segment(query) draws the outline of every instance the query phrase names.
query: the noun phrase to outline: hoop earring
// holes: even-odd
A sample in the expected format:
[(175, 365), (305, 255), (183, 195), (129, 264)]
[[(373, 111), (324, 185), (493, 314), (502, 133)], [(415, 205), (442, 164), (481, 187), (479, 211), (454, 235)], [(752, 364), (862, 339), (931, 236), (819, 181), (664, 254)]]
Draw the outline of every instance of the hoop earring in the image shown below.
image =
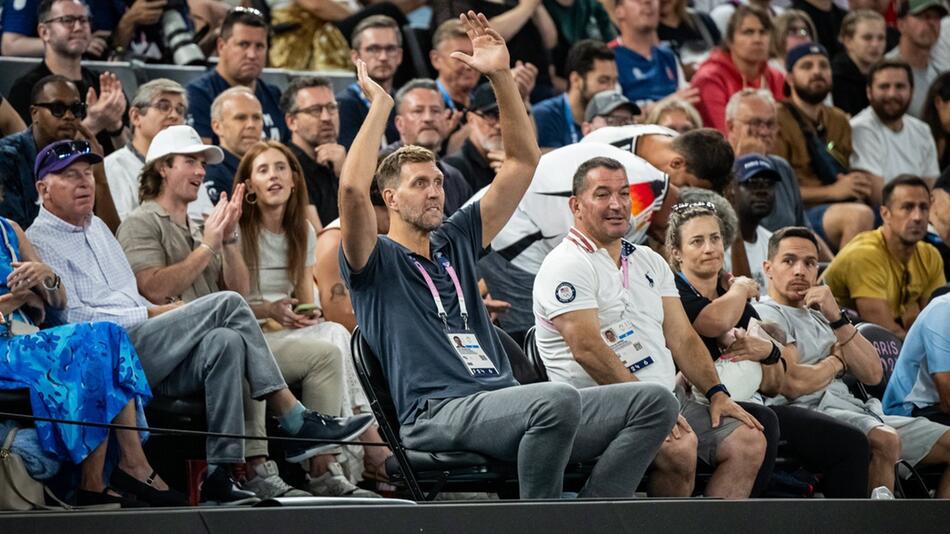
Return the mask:
[(257, 196), (256, 192), (252, 191), (250, 191), (244, 195), (244, 201), (250, 205), (255, 205), (257, 201)]

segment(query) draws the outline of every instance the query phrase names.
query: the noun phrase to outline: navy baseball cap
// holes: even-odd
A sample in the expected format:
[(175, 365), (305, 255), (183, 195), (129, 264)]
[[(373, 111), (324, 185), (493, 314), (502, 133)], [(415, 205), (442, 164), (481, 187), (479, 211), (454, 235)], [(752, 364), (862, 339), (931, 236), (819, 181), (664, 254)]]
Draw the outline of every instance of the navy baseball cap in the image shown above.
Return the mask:
[(42, 149), (37, 155), (34, 166), (34, 174), (37, 181), (42, 180), (48, 174), (62, 171), (77, 161), (85, 161), (91, 164), (99, 163), (103, 161), (102, 157), (94, 153), (89, 142), (84, 140), (66, 140), (54, 142)]
[(740, 157), (735, 160), (734, 167), (734, 172), (736, 177), (737, 183), (742, 183), (747, 182), (755, 177), (763, 177), (768, 178), (775, 182), (780, 181), (781, 177), (776, 167), (768, 157), (757, 154), (749, 154)]
[(801, 44), (793, 48), (787, 52), (785, 62), (786, 72), (792, 73), (791, 72), (798, 60), (807, 55), (819, 54), (829, 58), (829, 55), (825, 47), (818, 43), (811, 42)]
[(476, 88), (473, 94), (470, 110), (480, 113), (498, 114), (498, 106), (495, 93), (490, 83), (486, 82)]

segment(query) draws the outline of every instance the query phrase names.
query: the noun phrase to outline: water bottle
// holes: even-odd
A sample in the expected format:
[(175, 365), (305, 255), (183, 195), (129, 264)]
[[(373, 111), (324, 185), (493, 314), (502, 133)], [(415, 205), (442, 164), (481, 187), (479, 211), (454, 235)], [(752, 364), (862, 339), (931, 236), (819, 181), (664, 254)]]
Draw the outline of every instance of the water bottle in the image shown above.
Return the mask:
[(893, 493), (885, 486), (880, 486), (873, 489), (872, 493), (870, 498), (874, 500), (891, 500), (895, 499)]

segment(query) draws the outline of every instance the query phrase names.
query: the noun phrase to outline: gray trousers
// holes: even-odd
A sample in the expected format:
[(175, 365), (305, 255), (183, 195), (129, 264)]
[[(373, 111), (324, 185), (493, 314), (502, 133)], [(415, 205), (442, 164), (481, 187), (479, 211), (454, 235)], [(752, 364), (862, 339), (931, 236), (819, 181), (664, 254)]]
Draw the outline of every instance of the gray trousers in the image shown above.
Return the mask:
[(588, 461), (599, 457), (590, 477), (580, 493), (581, 497), (632, 497), (642, 477), (675, 423), (679, 409), (678, 402), (669, 390), (657, 384), (635, 382), (578, 389), (563, 383), (541, 383), (507, 388), (444, 401), (429, 401), (429, 405), (412, 424), (400, 428), (404, 444), (409, 448), (428, 451), (472, 451), (500, 460), (517, 462), (521, 499), (559, 498), (562, 492), (564, 471), (568, 463)]
[[(209, 432), (244, 434), (244, 419), (242, 381), (247, 380), (253, 399), (260, 399), (286, 386), (272, 354), (268, 348), (254, 315), (242, 297), (235, 292), (219, 292), (199, 298), (179, 308), (143, 322), (129, 329), (129, 334), (153, 391), (161, 396), (178, 397), (204, 390)], [(243, 440), (228, 438), (207, 438), (206, 455), (209, 463), (242, 463), (245, 457)]]

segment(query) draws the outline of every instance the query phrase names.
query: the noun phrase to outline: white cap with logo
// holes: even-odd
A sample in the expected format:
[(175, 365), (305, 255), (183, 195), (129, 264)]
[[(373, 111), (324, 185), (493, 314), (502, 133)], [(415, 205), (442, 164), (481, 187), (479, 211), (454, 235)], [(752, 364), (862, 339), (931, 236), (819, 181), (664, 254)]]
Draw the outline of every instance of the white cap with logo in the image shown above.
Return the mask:
[(206, 164), (217, 164), (222, 162), (224, 158), (223, 152), (218, 146), (204, 144), (200, 136), (192, 127), (185, 125), (174, 125), (166, 128), (158, 133), (152, 140), (146, 156), (146, 164), (165, 156), (173, 154), (193, 154), (204, 153)]

